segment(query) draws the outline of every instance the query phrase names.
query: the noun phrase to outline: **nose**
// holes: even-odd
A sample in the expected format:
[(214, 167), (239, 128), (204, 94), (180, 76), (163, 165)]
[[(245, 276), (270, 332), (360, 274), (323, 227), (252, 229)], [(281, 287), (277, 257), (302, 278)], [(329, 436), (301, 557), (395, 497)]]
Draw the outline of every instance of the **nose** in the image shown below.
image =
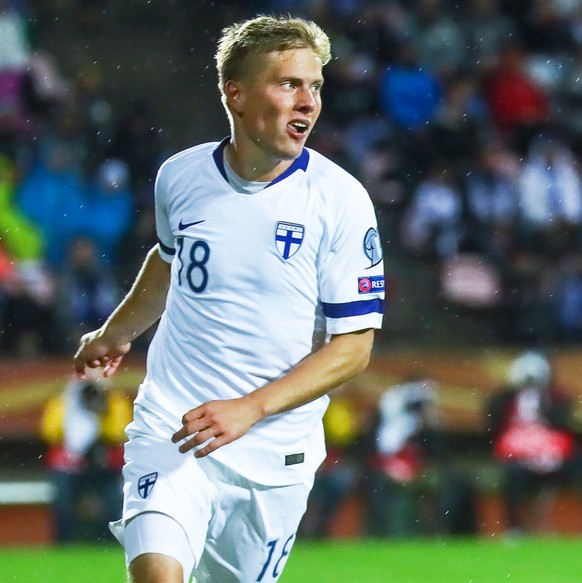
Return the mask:
[(298, 91), (297, 96), (297, 108), (300, 112), (305, 113), (311, 113), (316, 109), (317, 105), (317, 95), (311, 88), (307, 87), (303, 87)]

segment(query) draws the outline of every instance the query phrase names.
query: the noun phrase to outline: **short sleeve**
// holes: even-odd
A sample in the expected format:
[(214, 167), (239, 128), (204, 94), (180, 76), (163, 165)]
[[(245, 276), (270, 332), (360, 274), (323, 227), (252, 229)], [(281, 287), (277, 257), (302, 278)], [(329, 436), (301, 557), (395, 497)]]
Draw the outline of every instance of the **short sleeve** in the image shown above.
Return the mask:
[(382, 247), (378, 231), (374, 208), (367, 192), (361, 187), (345, 194), (345, 203), (333, 226), (334, 231), (330, 233), (330, 247), (322, 267), (320, 279), (320, 295), (328, 334), (348, 333), (368, 328), (381, 328), (384, 308), (384, 273)]
[(169, 220), (168, 207), (167, 203), (168, 197), (167, 170), (167, 165), (162, 165), (157, 175), (155, 185), (155, 205), (156, 229), (159, 246), (159, 254), (166, 262), (171, 263), (175, 254), (174, 240)]

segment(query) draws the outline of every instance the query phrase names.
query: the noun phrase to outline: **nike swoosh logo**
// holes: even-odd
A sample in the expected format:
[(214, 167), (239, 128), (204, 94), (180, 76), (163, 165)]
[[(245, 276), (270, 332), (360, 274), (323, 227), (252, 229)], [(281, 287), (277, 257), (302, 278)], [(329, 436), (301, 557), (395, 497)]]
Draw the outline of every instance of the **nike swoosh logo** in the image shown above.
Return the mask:
[(201, 220), (188, 223), (183, 223), (181, 219), (178, 226), (178, 227), (180, 231), (184, 230), (192, 226), (205, 222), (205, 220)]

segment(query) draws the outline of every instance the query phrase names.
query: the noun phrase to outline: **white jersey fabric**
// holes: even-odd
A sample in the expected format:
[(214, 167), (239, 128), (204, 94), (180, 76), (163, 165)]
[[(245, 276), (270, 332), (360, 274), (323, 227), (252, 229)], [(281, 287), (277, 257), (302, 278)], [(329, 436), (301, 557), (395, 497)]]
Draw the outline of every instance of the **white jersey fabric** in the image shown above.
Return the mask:
[[(381, 327), (384, 291), (382, 256), (373, 207), (367, 192), (356, 179), (317, 152), (306, 149), (287, 171), (256, 194), (240, 194), (227, 182), (223, 153), (227, 141), (203, 144), (175, 154), (161, 166), (156, 182), (156, 216), (161, 258), (171, 263), (171, 282), (165, 310), (147, 356), (147, 374), (136, 399), (135, 419), (128, 429), (129, 438), (144, 432), (168, 438), (180, 428), (183, 414), (208, 400), (238, 398), (286, 374), (305, 357), (322, 346), (328, 335)], [(323, 397), (296, 409), (261, 420), (246, 435), (211, 454), (214, 458), (257, 484), (281, 485), (298, 483), (310, 478), (326, 455), (321, 420), (329, 398)]]

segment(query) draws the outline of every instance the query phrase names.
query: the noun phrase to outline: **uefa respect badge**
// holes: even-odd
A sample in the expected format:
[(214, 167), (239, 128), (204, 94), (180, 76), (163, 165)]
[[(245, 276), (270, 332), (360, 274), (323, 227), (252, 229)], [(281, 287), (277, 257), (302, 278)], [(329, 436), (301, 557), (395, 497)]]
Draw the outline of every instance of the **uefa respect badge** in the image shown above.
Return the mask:
[(358, 277), (358, 293), (363, 294), (383, 292), (385, 288), (384, 276), (370, 276), (366, 277)]

